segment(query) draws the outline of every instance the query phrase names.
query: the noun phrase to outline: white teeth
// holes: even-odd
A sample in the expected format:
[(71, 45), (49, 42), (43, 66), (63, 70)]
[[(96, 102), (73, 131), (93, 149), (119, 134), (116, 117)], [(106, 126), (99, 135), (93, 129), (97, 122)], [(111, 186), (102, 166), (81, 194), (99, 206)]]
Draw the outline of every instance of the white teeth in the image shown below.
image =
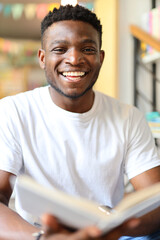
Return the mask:
[(62, 74), (65, 76), (77, 76), (75, 77), (80, 76), (84, 76), (85, 74), (85, 72), (63, 72)]

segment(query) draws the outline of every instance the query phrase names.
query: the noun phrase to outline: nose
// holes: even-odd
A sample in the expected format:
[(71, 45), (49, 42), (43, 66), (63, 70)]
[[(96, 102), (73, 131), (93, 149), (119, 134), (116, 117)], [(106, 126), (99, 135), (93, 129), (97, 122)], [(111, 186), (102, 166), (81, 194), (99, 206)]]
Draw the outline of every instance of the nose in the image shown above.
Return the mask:
[(80, 50), (76, 49), (70, 49), (67, 53), (65, 61), (66, 64), (77, 65), (84, 64), (85, 60), (83, 54)]

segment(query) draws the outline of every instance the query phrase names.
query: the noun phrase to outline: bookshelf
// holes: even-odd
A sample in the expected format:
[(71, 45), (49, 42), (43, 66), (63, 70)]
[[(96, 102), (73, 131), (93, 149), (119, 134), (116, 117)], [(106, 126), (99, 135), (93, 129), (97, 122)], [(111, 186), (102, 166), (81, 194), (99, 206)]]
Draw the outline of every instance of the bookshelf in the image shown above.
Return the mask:
[[(160, 58), (160, 41), (155, 38), (151, 36), (139, 27), (135, 25), (131, 25), (130, 27), (130, 31), (133, 37), (134, 41), (134, 105), (138, 107), (138, 95), (141, 95), (141, 97), (145, 98), (146, 102), (147, 102), (152, 105), (152, 109), (153, 111), (157, 111), (157, 107), (156, 94), (157, 96), (156, 87), (156, 83), (160, 81), (159, 80), (156, 75), (156, 60)], [(139, 65), (143, 64), (139, 61), (139, 56), (140, 42), (143, 42), (149, 45), (153, 48), (159, 52), (155, 57), (155, 59), (149, 59), (148, 61), (152, 62), (152, 71), (148, 70), (148, 71), (152, 76), (152, 101), (147, 100), (147, 98), (142, 92), (141, 94), (137, 88), (137, 76), (138, 72), (137, 70), (139, 66)], [(150, 58), (154, 58), (154, 55), (150, 57)]]
[[(138, 26), (134, 25), (130, 25), (130, 32), (133, 38), (134, 42), (134, 67), (133, 78), (134, 98), (134, 105), (139, 108), (139, 98), (142, 98), (146, 103), (150, 105), (153, 112), (157, 111), (158, 113), (157, 95), (158, 93), (157, 84), (160, 84), (160, 79), (158, 79), (157, 74), (157, 66), (158, 62), (156, 61), (160, 59), (160, 40), (152, 36), (148, 33)], [(145, 89), (139, 89), (138, 86), (138, 71), (139, 67), (142, 67), (147, 73), (151, 75), (151, 99), (149, 99), (144, 90)], [(142, 42), (156, 50), (156, 53), (152, 55), (144, 57), (143, 59), (140, 57), (141, 51), (140, 52), (141, 43)], [(155, 132), (157, 133), (152, 132), (155, 139), (160, 139), (160, 133)], [(157, 1), (153, 0), (151, 2), (151, 9), (156, 8), (156, 2)], [(146, 63), (151, 65), (150, 68), (147, 68)]]
[(156, 50), (160, 52), (160, 41), (153, 37), (149, 34), (143, 30), (139, 27), (135, 25), (130, 25), (130, 31), (133, 36), (134, 37), (138, 39), (140, 41), (144, 42), (149, 45), (151, 46)]

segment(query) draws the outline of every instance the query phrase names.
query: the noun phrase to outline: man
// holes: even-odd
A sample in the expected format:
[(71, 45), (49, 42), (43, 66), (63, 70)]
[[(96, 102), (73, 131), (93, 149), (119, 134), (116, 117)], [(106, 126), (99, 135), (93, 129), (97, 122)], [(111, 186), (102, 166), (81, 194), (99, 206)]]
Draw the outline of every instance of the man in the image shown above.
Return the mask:
[(46, 226), (45, 233), (32, 234), (40, 230), (34, 225), (40, 224), (39, 220), (28, 214), (21, 208), (21, 196), (17, 196), (15, 187), (17, 214), (7, 207), (12, 191), (9, 179), (13, 175), (26, 174), (48, 187), (55, 187), (71, 194), (84, 197), (97, 202), (101, 205), (109, 205), (112, 209), (123, 197), (124, 193), (123, 174), (127, 174), (136, 191), (160, 181), (160, 163), (151, 134), (142, 114), (136, 108), (124, 104), (103, 94), (93, 91), (93, 86), (97, 79), (104, 59), (104, 53), (101, 49), (102, 26), (94, 13), (80, 6), (73, 7), (68, 5), (49, 13), (42, 22), (41, 28), (42, 38), (42, 48), (38, 53), (40, 66), (44, 70), (49, 86), (40, 88), (14, 96), (5, 98), (0, 101), (0, 144), (1, 148), (0, 155), (0, 190), (1, 196), (0, 213), (0, 239), (30, 240), (34, 238), (38, 240), (73, 239), (108, 239), (113, 240), (125, 235), (138, 236), (150, 234), (160, 230), (160, 208), (138, 219), (133, 219), (125, 223), (105, 236), (101, 237), (100, 230), (93, 226), (79, 231), (73, 232), (58, 224), (54, 217), (47, 215), (43, 215), (43, 222)]

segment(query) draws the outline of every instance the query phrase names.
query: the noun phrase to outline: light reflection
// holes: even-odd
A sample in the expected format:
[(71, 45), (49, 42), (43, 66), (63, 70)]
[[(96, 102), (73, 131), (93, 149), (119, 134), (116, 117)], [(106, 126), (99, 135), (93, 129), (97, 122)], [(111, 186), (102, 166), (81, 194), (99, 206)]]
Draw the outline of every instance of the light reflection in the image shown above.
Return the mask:
[(76, 0), (61, 0), (61, 5), (65, 6), (65, 5), (69, 4), (74, 6), (79, 2)]

